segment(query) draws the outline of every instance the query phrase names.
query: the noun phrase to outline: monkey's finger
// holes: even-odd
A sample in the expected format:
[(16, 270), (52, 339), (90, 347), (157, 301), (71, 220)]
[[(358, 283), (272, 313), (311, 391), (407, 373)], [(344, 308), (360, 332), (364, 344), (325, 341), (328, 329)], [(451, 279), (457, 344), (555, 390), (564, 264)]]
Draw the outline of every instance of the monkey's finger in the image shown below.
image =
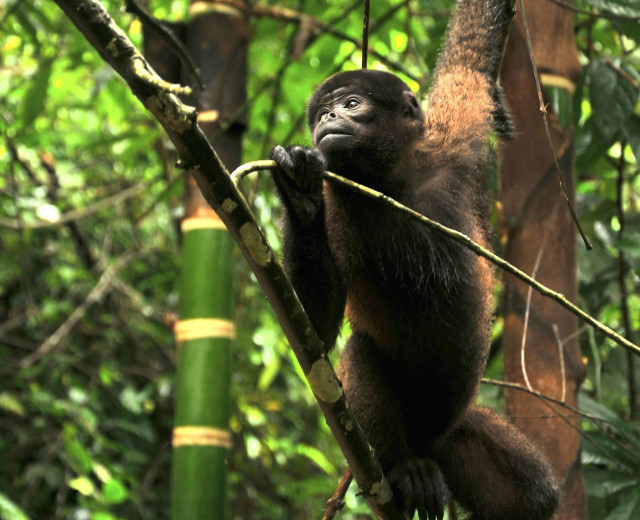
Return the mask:
[(413, 513), (416, 508), (415, 501), (415, 491), (412, 480), (409, 474), (407, 472), (403, 478), (403, 482), (401, 495), (402, 501), (402, 509), (409, 517), (413, 517)]
[(412, 483), (412, 495), (414, 498), (414, 507), (417, 509), (419, 520), (432, 520), (427, 505), (426, 486), (421, 474), (421, 469), (419, 464), (417, 465), (412, 463), (407, 466), (407, 471), (410, 476), (410, 479)]
[(436, 520), (436, 509), (435, 505), (436, 499), (434, 495), (435, 490), (433, 484), (434, 476), (432, 473), (427, 471), (425, 464), (417, 464), (415, 469), (416, 473), (416, 479), (419, 484), (419, 496), (422, 500), (426, 512), (424, 518), (428, 518), (430, 520)]
[(275, 161), (277, 165), (288, 177), (293, 178), (295, 173), (295, 167), (294, 160), (292, 156), (285, 148), (280, 145), (276, 145), (271, 151), (269, 155), (271, 159)]

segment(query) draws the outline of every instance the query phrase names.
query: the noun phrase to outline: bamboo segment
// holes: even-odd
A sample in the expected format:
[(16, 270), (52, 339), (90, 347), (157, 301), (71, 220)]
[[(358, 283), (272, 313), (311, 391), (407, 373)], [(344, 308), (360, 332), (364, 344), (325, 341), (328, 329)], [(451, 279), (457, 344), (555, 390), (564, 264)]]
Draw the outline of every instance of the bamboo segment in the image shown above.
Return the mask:
[[(183, 226), (183, 271), (181, 275), (181, 288), (180, 321), (176, 324), (175, 333), (179, 347), (176, 387), (176, 411), (173, 446), (172, 519), (185, 520), (224, 518), (225, 502), (226, 458), (231, 444), (231, 434), (228, 428), (230, 409), (230, 346), (235, 334), (235, 327), (231, 319), (233, 307), (233, 263), (231, 259), (232, 240), (229, 234), (218, 226)], [(187, 219), (198, 220), (201, 225), (205, 219)]]

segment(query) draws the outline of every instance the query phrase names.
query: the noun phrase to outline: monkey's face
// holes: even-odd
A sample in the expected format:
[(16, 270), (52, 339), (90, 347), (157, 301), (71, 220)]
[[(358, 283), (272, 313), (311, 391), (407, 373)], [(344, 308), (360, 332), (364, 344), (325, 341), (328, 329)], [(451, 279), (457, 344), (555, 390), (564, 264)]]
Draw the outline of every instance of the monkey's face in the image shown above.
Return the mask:
[(307, 114), (314, 145), (324, 156), (329, 170), (346, 176), (354, 180), (372, 182), (371, 175), (382, 176), (391, 171), (398, 158), (421, 134), (424, 116), (416, 97), (401, 79), (386, 72), (366, 70), (344, 72), (334, 75), (319, 86), (309, 102)]
[(313, 143), (325, 156), (329, 160), (339, 154), (359, 152), (365, 153), (370, 143), (368, 138), (376, 126), (377, 113), (375, 105), (367, 95), (357, 89), (346, 87), (342, 87), (328, 93), (317, 100), (318, 104), (313, 122)]

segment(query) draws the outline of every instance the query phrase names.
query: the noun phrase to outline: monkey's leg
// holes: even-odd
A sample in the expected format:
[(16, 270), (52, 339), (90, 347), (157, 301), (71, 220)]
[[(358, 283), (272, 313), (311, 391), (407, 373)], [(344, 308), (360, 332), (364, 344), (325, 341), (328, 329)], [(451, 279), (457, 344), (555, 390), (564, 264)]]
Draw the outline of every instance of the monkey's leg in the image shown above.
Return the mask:
[(464, 414), (454, 429), (435, 444), (435, 456), (453, 495), (463, 506), (473, 512), (472, 520), (547, 520), (551, 518), (559, 502), (559, 489), (549, 463), (545, 458), (516, 427), (508, 423), (489, 410), (471, 407)]
[(346, 288), (328, 246), (324, 218), (324, 204), (321, 213), (309, 224), (303, 224), (289, 214), (285, 219), (283, 252), (285, 269), (316, 331), (328, 350), (333, 347), (344, 315)]
[(375, 450), (384, 470), (398, 460), (410, 455), (411, 451), (405, 434), (406, 428), (400, 401), (396, 391), (389, 383), (390, 378), (388, 371), (391, 362), (379, 349), (369, 336), (355, 332), (349, 339), (339, 362), (338, 373), (350, 406), (369, 442)]
[(370, 444), (373, 448), (388, 478), (398, 503), (411, 518), (416, 509), (421, 520), (441, 518), (448, 498), (448, 491), (439, 468), (433, 460), (417, 456), (410, 446), (407, 436), (407, 426), (403, 413), (403, 408), (398, 391), (391, 383), (398, 375), (393, 373), (394, 362), (380, 350), (370, 336), (356, 332), (350, 338), (341, 357), (338, 373), (350, 405)]

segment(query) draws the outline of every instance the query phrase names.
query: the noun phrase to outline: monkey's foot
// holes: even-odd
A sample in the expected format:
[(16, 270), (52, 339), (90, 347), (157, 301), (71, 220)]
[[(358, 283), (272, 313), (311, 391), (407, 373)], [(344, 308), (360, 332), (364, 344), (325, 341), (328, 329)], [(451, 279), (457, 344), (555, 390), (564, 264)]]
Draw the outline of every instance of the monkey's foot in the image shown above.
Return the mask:
[(412, 458), (395, 465), (388, 474), (388, 479), (395, 497), (408, 518), (412, 518), (416, 509), (420, 520), (441, 520), (444, 515), (445, 507), (449, 499), (450, 494), (438, 465), (434, 461), (424, 458)]

